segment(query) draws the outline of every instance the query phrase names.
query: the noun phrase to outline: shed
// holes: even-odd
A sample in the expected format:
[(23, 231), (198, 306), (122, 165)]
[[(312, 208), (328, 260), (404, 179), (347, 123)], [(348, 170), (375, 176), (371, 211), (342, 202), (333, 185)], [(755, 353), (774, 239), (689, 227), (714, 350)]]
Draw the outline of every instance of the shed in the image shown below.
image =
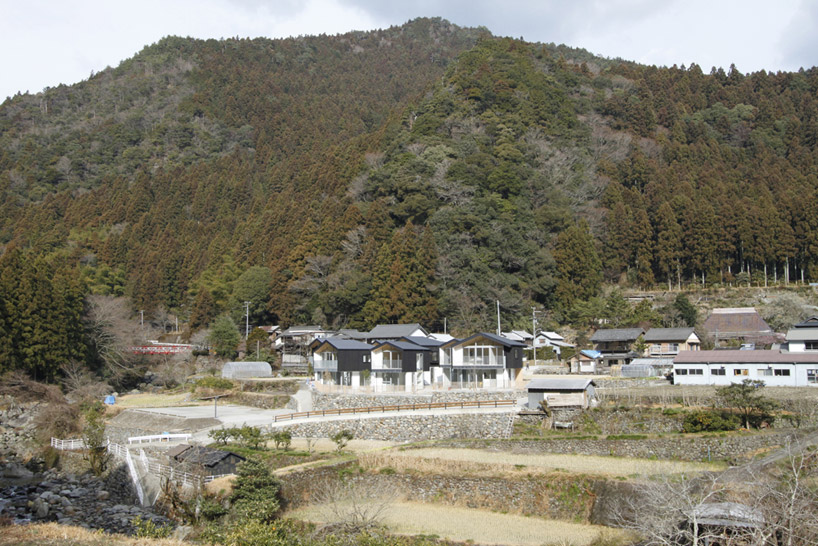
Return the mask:
[(216, 476), (230, 474), (234, 474), (238, 464), (246, 460), (243, 456), (237, 454), (229, 451), (200, 446), (195, 446), (182, 444), (169, 450), (167, 454), (171, 461), (177, 464), (183, 464), (192, 469), (201, 470), (206, 476)]
[(572, 373), (597, 373), (598, 369), (601, 365), (603, 356), (601, 352), (594, 350), (587, 350), (582, 350), (575, 354), (569, 361), (570, 368)]
[(272, 369), (269, 363), (264, 361), (232, 361), (225, 364), (222, 371), (222, 377), (228, 379), (242, 379), (257, 378), (272, 377)]
[(528, 386), (528, 409), (537, 409), (542, 401), (546, 400), (549, 408), (588, 408), (596, 403), (595, 384), (592, 379), (570, 378), (545, 378), (532, 380)]

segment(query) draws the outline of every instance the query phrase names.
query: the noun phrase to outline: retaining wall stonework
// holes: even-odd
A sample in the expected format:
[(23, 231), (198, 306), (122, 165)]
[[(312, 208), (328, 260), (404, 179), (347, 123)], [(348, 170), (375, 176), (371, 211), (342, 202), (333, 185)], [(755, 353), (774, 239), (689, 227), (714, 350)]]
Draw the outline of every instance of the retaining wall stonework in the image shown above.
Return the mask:
[[(763, 434), (734, 434), (722, 436), (675, 436), (647, 439), (569, 439), (551, 438), (539, 440), (507, 440), (491, 441), (491, 448), (516, 453), (536, 454), (543, 453), (568, 454), (664, 459), (702, 462), (710, 460), (726, 460), (732, 463), (744, 462), (758, 452), (785, 445), (796, 436), (792, 431), (783, 431)], [(438, 445), (441, 447), (480, 447), (479, 442), (472, 441), (468, 442), (453, 441)]]
[(452, 402), (484, 400), (514, 400), (526, 396), (525, 391), (504, 390), (506, 391), (453, 391), (437, 392), (426, 394), (328, 394), (313, 392), (313, 410), (371, 407), (386, 405), (396, 405), (416, 403), (429, 403)]
[(319, 438), (331, 437), (343, 430), (352, 431), (356, 439), (366, 439), (402, 442), (459, 438), (504, 438), (508, 430), (509, 413), (501, 413), (467, 414), (409, 415), (367, 418), (360, 418), (296, 424), (287, 428), (294, 437)]
[(575, 521), (587, 521), (591, 519), (597, 499), (596, 490), (608, 487), (605, 480), (579, 476), (529, 476), (516, 479), (488, 477), (399, 474), (362, 472), (352, 463), (291, 473), (281, 477), (282, 485), (281, 493), (288, 508), (296, 508), (314, 501), (315, 492), (327, 489), (328, 485), (338, 482), (342, 476), (346, 483), (368, 482), (367, 491), (378, 490), (384, 491), (397, 490), (407, 500), (428, 503), (434, 503)]

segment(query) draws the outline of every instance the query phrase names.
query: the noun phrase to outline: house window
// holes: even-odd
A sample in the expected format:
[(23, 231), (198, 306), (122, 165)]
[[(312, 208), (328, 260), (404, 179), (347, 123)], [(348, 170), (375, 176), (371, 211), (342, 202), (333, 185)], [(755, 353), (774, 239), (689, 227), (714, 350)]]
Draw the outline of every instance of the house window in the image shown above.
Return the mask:
[(326, 360), (333, 360), (331, 361), (337, 360), (337, 355), (335, 352), (331, 351), (325, 351), (323, 354), (323, 359)]
[(690, 369), (690, 375), (703, 375), (704, 370), (702, 369)]
[(807, 379), (808, 383), (813, 384), (818, 384), (818, 369), (807, 369)]
[(818, 351), (818, 341), (806, 341), (805, 344), (805, 350), (811, 350)]
[(749, 373), (748, 369), (743, 369), (737, 368), (733, 370), (735, 376), (745, 376), (749, 375)]
[(668, 348), (669, 346), (669, 352), (674, 353), (678, 353), (678, 343), (669, 343)]
[(382, 352), (383, 362), (382, 367), (388, 369), (401, 369), (402, 365), (402, 353), (398, 351), (390, 351), (386, 350)]
[(423, 354), (419, 353), (420, 354), (416, 354), (416, 371), (422, 371), (423, 369)]
[(677, 369), (675, 373), (677, 374), (675, 375), (688, 375), (688, 370), (686, 369)]
[(770, 367), (766, 369), (762, 369), (758, 370), (758, 375), (761, 376), (771, 376), (773, 375), (773, 371)]
[(362, 362), (365, 363), (370, 363), (371, 361), (371, 355), (369, 354), (366, 354), (362, 355)]
[(788, 369), (775, 369), (774, 371), (774, 375), (777, 376), (790, 376), (792, 372)]
[(724, 376), (726, 375), (725, 370), (724, 368), (717, 368), (711, 370), (711, 375)]
[(652, 344), (651, 347), (650, 352), (653, 354), (660, 354), (662, 349), (661, 344)]

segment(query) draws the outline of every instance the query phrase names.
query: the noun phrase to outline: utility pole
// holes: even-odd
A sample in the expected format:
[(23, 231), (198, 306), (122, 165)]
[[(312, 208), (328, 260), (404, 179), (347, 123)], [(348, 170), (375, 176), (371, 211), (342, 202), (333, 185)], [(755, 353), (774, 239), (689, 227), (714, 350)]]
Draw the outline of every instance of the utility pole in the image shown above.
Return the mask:
[(536, 322), (536, 315), (539, 311), (532, 305), (532, 337), (533, 335), (532, 342), (532, 359), (536, 366), (536, 347), (537, 349), (536, 342), (537, 333)]
[(497, 312), (497, 335), (501, 337), (501, 332), (500, 313), (500, 304), (499, 300), (496, 300)]
[(251, 303), (250, 301), (246, 301), (242, 303), (244, 303), (246, 310), (246, 326), (245, 339), (246, 341), (249, 336), (249, 307)]
[(144, 310), (140, 310), (140, 322), (141, 328), (144, 328)]

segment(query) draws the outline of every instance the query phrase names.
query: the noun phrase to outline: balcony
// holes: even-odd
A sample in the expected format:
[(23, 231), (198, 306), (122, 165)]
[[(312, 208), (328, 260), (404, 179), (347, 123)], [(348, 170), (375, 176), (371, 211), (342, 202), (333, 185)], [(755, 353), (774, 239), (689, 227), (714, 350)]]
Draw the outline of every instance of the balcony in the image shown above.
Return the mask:
[[(505, 357), (484, 356), (482, 357), (464, 358), (462, 364), (459, 366), (468, 367), (505, 367)], [(458, 367), (458, 364), (454, 365)]]
[(314, 369), (317, 371), (337, 371), (338, 367), (338, 361), (335, 359), (315, 359), (314, 364)]
[(402, 366), (402, 360), (396, 359), (383, 359), (379, 365), (374, 361), (372, 365), (373, 369), (384, 370), (401, 370)]

